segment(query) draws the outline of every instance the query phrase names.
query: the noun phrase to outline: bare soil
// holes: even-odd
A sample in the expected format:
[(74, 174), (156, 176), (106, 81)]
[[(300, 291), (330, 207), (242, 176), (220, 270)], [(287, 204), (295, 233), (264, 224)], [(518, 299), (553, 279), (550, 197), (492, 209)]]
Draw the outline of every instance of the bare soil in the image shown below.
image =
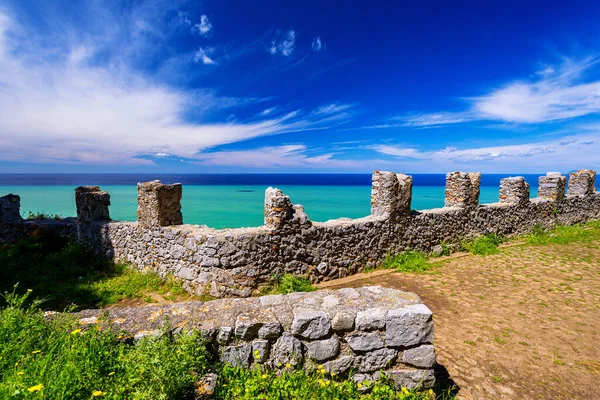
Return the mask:
[(598, 384), (600, 377), (600, 240), (587, 240), (567, 245), (526, 246), (520, 245), (502, 248), (500, 255), (451, 257), (430, 272), (422, 274), (390, 273), (379, 271), (321, 284), (320, 288), (355, 287), (370, 285), (380, 285), (417, 293), (434, 313), (436, 346), (438, 363), (447, 369), (450, 378), (458, 387), (458, 398), (470, 399), (600, 399)]

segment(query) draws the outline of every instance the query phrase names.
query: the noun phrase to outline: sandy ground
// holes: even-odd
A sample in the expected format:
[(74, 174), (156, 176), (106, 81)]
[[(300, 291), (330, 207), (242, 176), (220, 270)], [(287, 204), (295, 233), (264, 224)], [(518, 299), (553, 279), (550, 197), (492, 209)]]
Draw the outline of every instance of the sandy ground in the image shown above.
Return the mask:
[(355, 287), (367, 285), (381, 285), (416, 292), (433, 311), (435, 324), (435, 341), (439, 364), (447, 370), (450, 378), (458, 387), (458, 397), (466, 399), (600, 399), (598, 384), (600, 380), (600, 241), (589, 240), (567, 245), (526, 246), (522, 245), (503, 248), (499, 255), (455, 257), (448, 259), (432, 271), (424, 274), (407, 274), (378, 272), (327, 282), (319, 287)]

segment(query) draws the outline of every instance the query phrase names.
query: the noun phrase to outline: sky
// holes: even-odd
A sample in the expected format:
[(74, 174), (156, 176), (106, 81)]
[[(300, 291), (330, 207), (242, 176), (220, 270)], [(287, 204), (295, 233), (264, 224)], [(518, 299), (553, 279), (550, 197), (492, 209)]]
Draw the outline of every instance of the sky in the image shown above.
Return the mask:
[(600, 167), (600, 2), (596, 1), (346, 1), (219, 1), (0, 0), (0, 173), (91, 172), (162, 172), (219, 173), (223, 172), (360, 173), (381, 169), (409, 173), (437, 173), (457, 170), (493, 173), (538, 173)]

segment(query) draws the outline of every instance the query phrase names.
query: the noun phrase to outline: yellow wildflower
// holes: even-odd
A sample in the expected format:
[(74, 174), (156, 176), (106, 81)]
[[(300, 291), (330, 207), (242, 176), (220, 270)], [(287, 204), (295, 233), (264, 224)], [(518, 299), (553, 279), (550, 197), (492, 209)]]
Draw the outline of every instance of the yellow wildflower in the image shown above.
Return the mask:
[(72, 331), (71, 334), (74, 335), (75, 335), (81, 332), (81, 329), (76, 329)]
[(403, 394), (408, 395), (410, 393), (406, 387), (402, 387), (401, 391), (402, 391)]
[(267, 377), (267, 375), (266, 374), (262, 374), (261, 377), (261, 379), (266, 379)]
[(97, 390), (93, 392), (92, 391), (92, 396), (95, 397), (101, 397), (105, 395), (106, 393), (102, 391), (98, 390)]
[(362, 388), (362, 384), (360, 383), (358, 383), (357, 386), (358, 389)]
[(115, 374), (114, 370), (113, 372), (111, 372), (107, 375), (110, 376), (111, 376)]
[(286, 366), (285, 364), (286, 368), (291, 368), (291, 364), (287, 363), (286, 362)]
[(318, 383), (322, 386), (325, 386), (325, 382), (321, 379), (318, 379)]
[(20, 371), (16, 373), (18, 374), (16, 375), (20, 376), (24, 374), (24, 372), (22, 371)]
[(45, 387), (41, 384), (39, 384), (28, 388), (27, 390), (31, 393), (39, 391), (43, 389)]
[(32, 354), (36, 354), (41, 353), (41, 350), (36, 350), (32, 352)]
[(32, 291), (32, 289), (27, 289), (27, 293), (31, 293)]

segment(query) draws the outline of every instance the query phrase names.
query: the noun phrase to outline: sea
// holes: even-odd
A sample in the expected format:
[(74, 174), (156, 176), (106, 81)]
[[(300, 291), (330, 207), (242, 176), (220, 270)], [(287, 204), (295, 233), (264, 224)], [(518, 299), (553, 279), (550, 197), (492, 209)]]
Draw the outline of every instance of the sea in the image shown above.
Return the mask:
[[(184, 223), (204, 225), (216, 228), (229, 228), (261, 226), (263, 221), (264, 190), (270, 186), (279, 188), (290, 197), (293, 204), (302, 204), (312, 221), (325, 221), (342, 217), (357, 218), (370, 215), (371, 174), (0, 174), (0, 197), (10, 193), (19, 195), (21, 199), (21, 213), (25, 219), (31, 213), (41, 213), (65, 217), (76, 216), (74, 189), (81, 185), (97, 185), (111, 194), (110, 216), (113, 220), (126, 221), (135, 221), (137, 208), (137, 182), (160, 180), (164, 183), (181, 183), (183, 187), (182, 210)], [(412, 209), (421, 210), (443, 207), (445, 188), (445, 174), (413, 174)], [(500, 178), (515, 175), (483, 174), (479, 203), (492, 203), (498, 200)], [(531, 196), (536, 197), (538, 175), (523, 175), (531, 187)]]

